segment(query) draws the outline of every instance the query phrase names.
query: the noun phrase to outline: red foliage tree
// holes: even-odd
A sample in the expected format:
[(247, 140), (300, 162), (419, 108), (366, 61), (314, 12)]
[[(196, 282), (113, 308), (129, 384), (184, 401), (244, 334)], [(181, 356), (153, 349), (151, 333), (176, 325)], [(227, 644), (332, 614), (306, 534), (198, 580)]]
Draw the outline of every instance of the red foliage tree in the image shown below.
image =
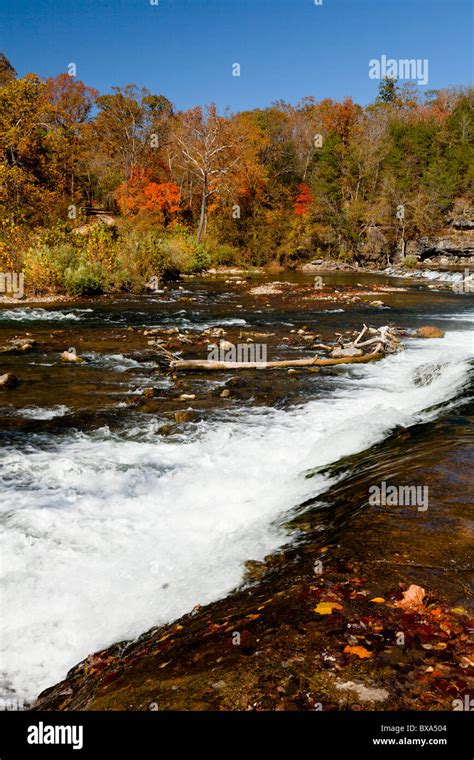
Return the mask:
[(299, 192), (295, 200), (294, 205), (294, 211), (296, 215), (301, 216), (305, 216), (308, 212), (310, 206), (314, 200), (312, 195), (310, 189), (306, 183), (301, 183), (299, 186)]

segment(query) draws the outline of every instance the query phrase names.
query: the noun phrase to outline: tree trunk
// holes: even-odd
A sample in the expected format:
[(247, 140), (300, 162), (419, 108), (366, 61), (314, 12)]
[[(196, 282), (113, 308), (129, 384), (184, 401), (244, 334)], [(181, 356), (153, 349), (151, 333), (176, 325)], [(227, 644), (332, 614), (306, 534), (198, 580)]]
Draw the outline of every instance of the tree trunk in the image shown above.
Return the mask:
[(200, 220), (197, 236), (197, 243), (199, 244), (202, 236), (205, 231), (206, 224), (207, 218), (207, 210), (208, 188), (207, 177), (205, 177), (203, 185)]
[(401, 229), (401, 262), (403, 263), (405, 259), (406, 246), (405, 231), (405, 225), (403, 225)]

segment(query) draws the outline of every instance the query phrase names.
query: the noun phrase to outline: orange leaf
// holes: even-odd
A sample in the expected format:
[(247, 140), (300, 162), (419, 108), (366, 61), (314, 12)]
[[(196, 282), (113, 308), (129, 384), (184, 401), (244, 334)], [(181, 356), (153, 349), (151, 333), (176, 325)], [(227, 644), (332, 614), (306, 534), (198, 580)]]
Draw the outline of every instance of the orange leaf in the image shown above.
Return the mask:
[(343, 608), (340, 604), (329, 602), (320, 602), (314, 609), (314, 611), (321, 615), (327, 615), (332, 613), (334, 609), (340, 610)]
[(381, 597), (376, 597), (370, 600), (371, 602), (380, 604), (385, 602), (385, 599)]
[(357, 656), (362, 659), (363, 658), (369, 658), (373, 655), (368, 650), (361, 646), (351, 646), (347, 645), (344, 649), (344, 653), (352, 654)]

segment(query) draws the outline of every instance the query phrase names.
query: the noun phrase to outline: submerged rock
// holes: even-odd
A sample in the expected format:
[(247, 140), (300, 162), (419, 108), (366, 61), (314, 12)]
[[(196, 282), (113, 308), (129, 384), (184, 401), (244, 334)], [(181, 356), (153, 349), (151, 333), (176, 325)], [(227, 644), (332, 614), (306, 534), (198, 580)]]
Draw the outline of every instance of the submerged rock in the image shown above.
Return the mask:
[(445, 332), (439, 328), (434, 326), (426, 325), (421, 327), (416, 331), (415, 336), (421, 338), (444, 338)]
[(19, 382), (20, 382), (18, 378), (14, 375), (10, 373), (5, 373), (7, 374), (0, 375), (0, 388), (8, 389), (12, 389), (18, 386)]
[(175, 411), (174, 415), (176, 423), (183, 423), (193, 421), (195, 420), (197, 415), (195, 411), (191, 409), (185, 410)]
[(168, 436), (176, 432), (176, 425), (175, 425), (171, 423), (166, 423), (159, 428), (157, 432), (162, 435)]

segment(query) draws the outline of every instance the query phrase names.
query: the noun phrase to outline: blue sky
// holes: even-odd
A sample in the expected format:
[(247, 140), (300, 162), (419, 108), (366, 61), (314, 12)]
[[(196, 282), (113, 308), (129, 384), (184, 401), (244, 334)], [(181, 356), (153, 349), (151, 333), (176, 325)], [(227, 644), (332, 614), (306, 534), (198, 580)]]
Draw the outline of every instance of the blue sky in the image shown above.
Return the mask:
[[(377, 82), (368, 78), (369, 59), (381, 57), (429, 59), (429, 89), (472, 82), (473, 0), (322, 0), (322, 5), (315, 5), (315, 0), (159, 0), (158, 5), (151, 5), (150, 0), (0, 0), (0, 46), (21, 76), (31, 70), (45, 77), (66, 71), (69, 63), (76, 63), (78, 78), (105, 93), (112, 85), (137, 84), (169, 98), (179, 109), (214, 101), (221, 109), (228, 107), (233, 111), (265, 106), (278, 99), (294, 102), (307, 95), (340, 99), (350, 94), (358, 103), (369, 103), (377, 94)], [(240, 63), (241, 77), (232, 77), (232, 63)]]

